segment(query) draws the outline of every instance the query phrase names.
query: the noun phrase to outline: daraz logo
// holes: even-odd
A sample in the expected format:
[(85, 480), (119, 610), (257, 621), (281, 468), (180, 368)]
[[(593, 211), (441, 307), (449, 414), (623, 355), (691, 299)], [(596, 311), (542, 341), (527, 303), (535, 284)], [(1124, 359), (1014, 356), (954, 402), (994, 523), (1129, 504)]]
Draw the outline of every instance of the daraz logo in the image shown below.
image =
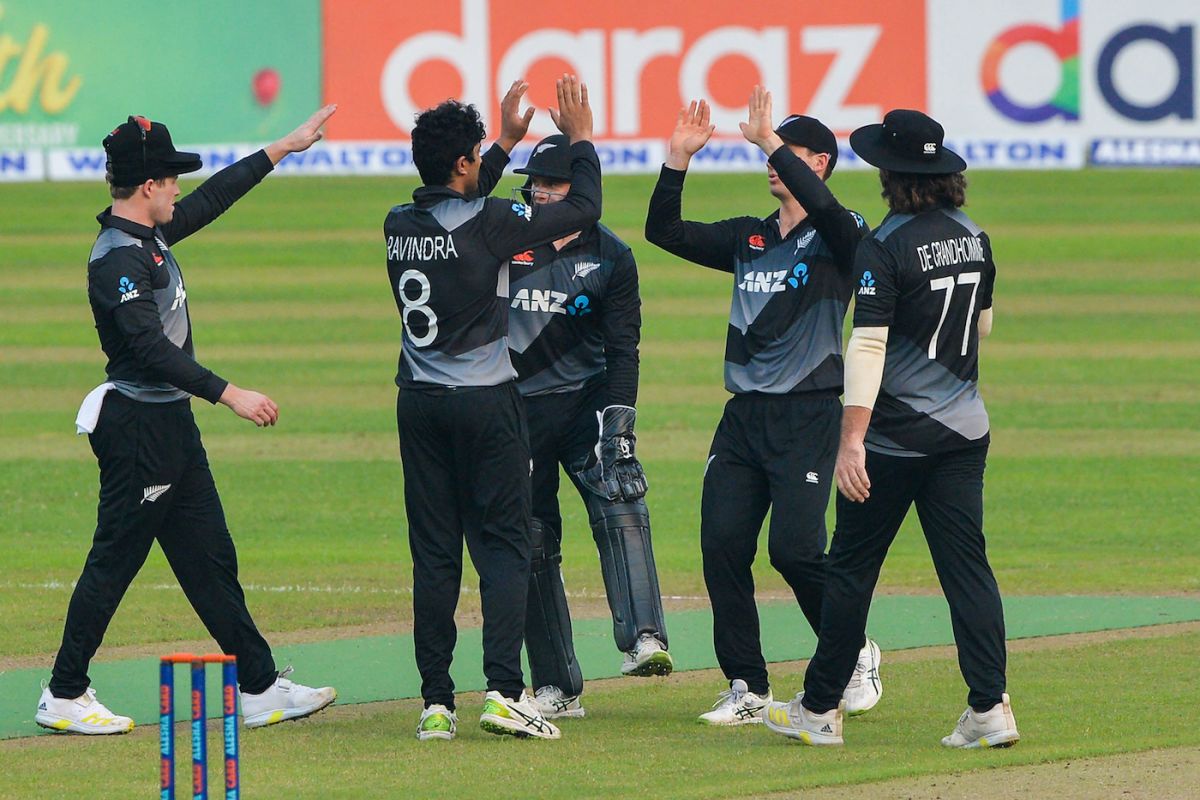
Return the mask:
[[(1004, 116), (1021, 123), (1038, 123), (1057, 118), (1075, 123), (1080, 117), (1081, 71), (1080, 36), (1081, 18), (1079, 0), (1061, 0), (1061, 25), (1057, 29), (1034, 23), (1019, 24), (1006, 30), (993, 40), (984, 55), (981, 70), (981, 82), (990, 104)], [(1174, 30), (1147, 23), (1122, 28), (1110, 36), (1099, 49), (1095, 67), (1096, 84), (1103, 99), (1114, 111), (1130, 120), (1148, 122), (1174, 117), (1184, 120), (1195, 119), (1195, 94), (1193, 76), (1195, 28), (1190, 24), (1181, 24)], [(1131, 45), (1146, 42), (1162, 46), (1175, 62), (1175, 86), (1157, 95), (1163, 99), (1147, 104), (1129, 100), (1118, 88), (1113, 77), (1116, 60)], [(1001, 84), (1002, 65), (1013, 49), (1026, 44), (1039, 45), (1052, 53), (1060, 63), (1058, 87), (1047, 85), (1048, 99), (1041, 104), (1025, 105), (1013, 99)]]

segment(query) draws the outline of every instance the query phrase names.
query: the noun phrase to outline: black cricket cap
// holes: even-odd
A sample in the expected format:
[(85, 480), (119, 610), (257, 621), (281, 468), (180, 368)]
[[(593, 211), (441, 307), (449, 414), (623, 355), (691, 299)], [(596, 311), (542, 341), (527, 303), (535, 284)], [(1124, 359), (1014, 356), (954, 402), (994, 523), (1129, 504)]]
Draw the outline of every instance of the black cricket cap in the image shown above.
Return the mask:
[[(525, 167), (514, 170), (514, 173), (560, 181), (570, 181), (572, 177), (571, 164), (572, 158), (569, 138), (561, 133), (543, 138), (534, 148)], [(531, 184), (527, 180), (526, 189)]]
[(894, 172), (937, 175), (961, 172), (968, 167), (963, 158), (943, 145), (944, 131), (942, 125), (920, 111), (904, 109), (888, 111), (881, 124), (868, 125), (855, 130), (850, 137), (851, 146), (857, 155), (871, 165)]
[(162, 123), (152, 122), (143, 116), (129, 116), (126, 122), (116, 127), (102, 142), (107, 155), (106, 167), (113, 175), (113, 185), (119, 187), (137, 186), (151, 179), (158, 179), (196, 171), (203, 167), (200, 154), (178, 151), (174, 148), (168, 129)]
[(792, 115), (784, 119), (774, 132), (788, 144), (806, 147), (815, 153), (826, 153), (829, 157), (828, 171), (832, 172), (838, 157), (838, 148), (836, 136), (829, 128), (815, 118), (803, 115)]

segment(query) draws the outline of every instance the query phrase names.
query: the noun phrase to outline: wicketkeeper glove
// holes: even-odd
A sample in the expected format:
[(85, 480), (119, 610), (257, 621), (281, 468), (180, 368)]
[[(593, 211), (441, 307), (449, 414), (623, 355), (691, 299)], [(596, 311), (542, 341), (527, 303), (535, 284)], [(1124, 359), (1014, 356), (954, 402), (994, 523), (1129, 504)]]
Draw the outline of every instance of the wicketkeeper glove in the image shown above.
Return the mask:
[(634, 433), (636, 410), (628, 406), (609, 406), (597, 413), (599, 425), (599, 439), (595, 449), (595, 463), (591, 466), (575, 471), (576, 476), (587, 489), (605, 499), (631, 501), (643, 497), (647, 491), (647, 481), (642, 467), (635, 457), (636, 437)]

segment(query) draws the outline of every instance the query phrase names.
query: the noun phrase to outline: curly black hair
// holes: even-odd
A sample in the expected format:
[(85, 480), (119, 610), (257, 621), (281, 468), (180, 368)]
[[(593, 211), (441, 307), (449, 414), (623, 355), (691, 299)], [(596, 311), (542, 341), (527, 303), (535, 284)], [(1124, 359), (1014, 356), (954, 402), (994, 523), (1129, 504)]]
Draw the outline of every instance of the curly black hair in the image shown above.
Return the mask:
[(416, 123), (412, 131), (412, 149), (413, 159), (424, 184), (428, 186), (446, 185), (450, 180), (458, 157), (465, 157), (470, 161), (474, 162), (474, 148), (485, 138), (486, 130), (478, 111), (473, 104), (465, 104), (451, 99), (420, 113), (416, 118)]

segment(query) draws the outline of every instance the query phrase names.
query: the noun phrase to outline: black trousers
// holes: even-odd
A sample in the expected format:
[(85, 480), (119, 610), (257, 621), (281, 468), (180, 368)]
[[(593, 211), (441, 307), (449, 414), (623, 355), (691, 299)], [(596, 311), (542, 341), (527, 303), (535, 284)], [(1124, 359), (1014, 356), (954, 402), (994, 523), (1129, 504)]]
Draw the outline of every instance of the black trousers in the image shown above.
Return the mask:
[(454, 709), (454, 685), (449, 672), (457, 636), (454, 615), (461, 587), (463, 538), (479, 576), (483, 621), (483, 666), (488, 688), (516, 700), (525, 689), (521, 658), (530, 562), (530, 458), (525, 413), (514, 382), (491, 387), (430, 391), (403, 389), (398, 393), (397, 418), (405, 485), (405, 501), (413, 563), (414, 643), (425, 705), (439, 703)]
[(836, 396), (744, 394), (730, 398), (713, 439), (703, 484), (701, 515), (701, 541), (704, 576), (714, 616), (714, 645), (720, 666), (728, 679), (743, 678), (752, 692), (763, 694), (769, 689), (766, 664), (762, 652), (752, 570), (763, 520), (771, 508), (768, 544), (770, 563), (784, 577), (814, 632), (819, 627), (825, 577), (826, 509), (831, 488), (839, 434), (841, 406)]
[(997, 583), (987, 559), (983, 527), (983, 484), (987, 445), (924, 457), (895, 457), (867, 451), (866, 467), (871, 483), (869, 500), (861, 504), (837, 497), (837, 523), (830, 551), (818, 648), (806, 672), (803, 705), (818, 714), (836, 707), (851, 676), (863, 638), (871, 599), (885, 556), (914, 501), (934, 565), (949, 606), (960, 668), (969, 688), (968, 703), (977, 710), (986, 710), (1000, 701), (1005, 688), (1006, 655), (1003, 610)]
[(62, 643), (55, 662), (49, 687), (56, 698), (76, 698), (91, 684), (86, 671), (125, 592), (144, 563), (156, 538), (192, 607), (225, 654), (237, 655), (241, 690), (256, 694), (270, 687), (277, 675), (270, 648), (252, 621), (238, 577), (236, 552), (188, 400), (162, 404), (136, 402), (112, 390), (106, 397), (90, 443), (100, 465), (100, 490), (97, 525), (91, 549), (68, 606)]
[(570, 472), (571, 467), (588, 458), (599, 438), (597, 414), (605, 406), (605, 388), (603, 382), (595, 382), (577, 391), (528, 397), (524, 398), (529, 425), (530, 446), (533, 462), (531, 479), (533, 516), (557, 532), (561, 542), (562, 521), (558, 498), (560, 481), (559, 464), (567, 470), (568, 476), (583, 498), (584, 492)]

